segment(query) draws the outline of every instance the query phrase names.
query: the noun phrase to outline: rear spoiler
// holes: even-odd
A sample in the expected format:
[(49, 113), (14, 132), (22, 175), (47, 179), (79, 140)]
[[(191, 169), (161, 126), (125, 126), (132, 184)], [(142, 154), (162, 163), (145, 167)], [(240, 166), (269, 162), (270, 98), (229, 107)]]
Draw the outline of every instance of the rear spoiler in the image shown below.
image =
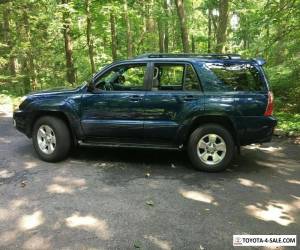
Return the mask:
[(253, 58), (255, 59), (251, 59), (260, 66), (264, 66), (262, 65), (266, 64), (266, 61), (262, 58)]

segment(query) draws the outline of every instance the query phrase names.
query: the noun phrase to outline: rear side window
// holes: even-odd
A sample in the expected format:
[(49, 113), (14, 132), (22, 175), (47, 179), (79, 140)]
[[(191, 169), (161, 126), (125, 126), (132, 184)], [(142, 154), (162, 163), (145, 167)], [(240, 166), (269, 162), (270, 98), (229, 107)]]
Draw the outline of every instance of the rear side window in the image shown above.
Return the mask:
[(257, 68), (252, 65), (248, 64), (231, 64), (211, 63), (207, 63), (200, 68), (200, 76), (203, 87), (205, 91), (227, 92), (234, 91), (260, 91), (265, 90), (265, 85), (261, 79), (260, 73)]
[(160, 65), (159, 68), (159, 77), (158, 77), (160, 85), (160, 89), (173, 90), (181, 90), (182, 88), (183, 77), (184, 71), (184, 65)]
[(187, 65), (186, 68), (185, 75), (184, 90), (191, 91), (200, 90), (200, 85), (196, 73), (191, 65)]
[(191, 91), (200, 90), (200, 85), (196, 73), (191, 65), (187, 64), (174, 64), (154, 63), (153, 83), (152, 90), (160, 90), (177, 91), (182, 90)]

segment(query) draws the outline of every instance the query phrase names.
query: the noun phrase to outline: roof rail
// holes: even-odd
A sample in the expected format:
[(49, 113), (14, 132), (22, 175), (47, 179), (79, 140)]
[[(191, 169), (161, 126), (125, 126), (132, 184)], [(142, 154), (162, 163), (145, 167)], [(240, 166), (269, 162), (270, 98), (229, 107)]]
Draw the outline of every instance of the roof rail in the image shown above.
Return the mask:
[(186, 53), (146, 53), (148, 54), (143, 54), (136, 57), (135, 58), (135, 59), (144, 58), (171, 58), (194, 57), (209, 58), (228, 59), (241, 59), (241, 56), (238, 54), (219, 54), (215, 53), (211, 54), (204, 54)]

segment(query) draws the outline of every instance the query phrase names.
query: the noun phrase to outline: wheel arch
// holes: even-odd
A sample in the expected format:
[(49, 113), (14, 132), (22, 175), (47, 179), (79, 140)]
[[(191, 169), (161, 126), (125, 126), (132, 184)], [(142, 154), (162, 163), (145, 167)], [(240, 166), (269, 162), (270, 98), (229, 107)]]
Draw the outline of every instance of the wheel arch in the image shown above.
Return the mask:
[(204, 116), (199, 116), (193, 119), (188, 127), (186, 135), (184, 139), (184, 145), (186, 145), (190, 136), (194, 130), (198, 128), (200, 126), (205, 124), (212, 123), (222, 126), (228, 130), (232, 136), (236, 145), (239, 146), (239, 138), (237, 129), (234, 123), (230, 117), (223, 115), (202, 115)]
[(55, 117), (60, 119), (65, 122), (70, 132), (70, 134), (72, 138), (73, 143), (77, 143), (77, 137), (75, 132), (72, 126), (71, 127), (71, 122), (67, 115), (63, 112), (62, 111), (50, 110), (41, 110), (34, 112), (32, 117), (30, 126), (29, 127), (29, 133), (31, 138), (32, 136), (34, 125), (39, 118), (46, 116)]

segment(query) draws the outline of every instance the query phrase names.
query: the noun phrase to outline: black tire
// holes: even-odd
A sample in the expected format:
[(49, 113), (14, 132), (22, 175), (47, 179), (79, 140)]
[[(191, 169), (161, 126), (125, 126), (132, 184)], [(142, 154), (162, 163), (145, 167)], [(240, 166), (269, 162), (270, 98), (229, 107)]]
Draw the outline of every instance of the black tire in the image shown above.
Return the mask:
[[(70, 132), (67, 126), (64, 121), (56, 117), (50, 116), (43, 116), (36, 121), (33, 128), (33, 135), (32, 137), (33, 143), (35, 150), (40, 158), (45, 161), (50, 162), (56, 162), (62, 160), (66, 158), (70, 150), (71, 146), (71, 137)], [(38, 144), (37, 136), (39, 128), (43, 125), (46, 125), (50, 127), (53, 131), (55, 135), (56, 139), (56, 143), (54, 151), (50, 154), (47, 154), (43, 152), (40, 148)]]
[[(192, 132), (189, 139), (187, 148), (189, 157), (193, 165), (196, 169), (208, 172), (216, 172), (224, 170), (231, 162), (233, 158), (235, 151), (235, 144), (231, 134), (228, 130), (221, 126), (216, 124), (205, 124)], [(202, 161), (198, 155), (198, 143), (206, 134), (215, 134), (221, 137), (224, 141), (226, 145), (226, 152), (224, 153), (224, 157), (221, 161), (216, 164), (210, 165)]]

